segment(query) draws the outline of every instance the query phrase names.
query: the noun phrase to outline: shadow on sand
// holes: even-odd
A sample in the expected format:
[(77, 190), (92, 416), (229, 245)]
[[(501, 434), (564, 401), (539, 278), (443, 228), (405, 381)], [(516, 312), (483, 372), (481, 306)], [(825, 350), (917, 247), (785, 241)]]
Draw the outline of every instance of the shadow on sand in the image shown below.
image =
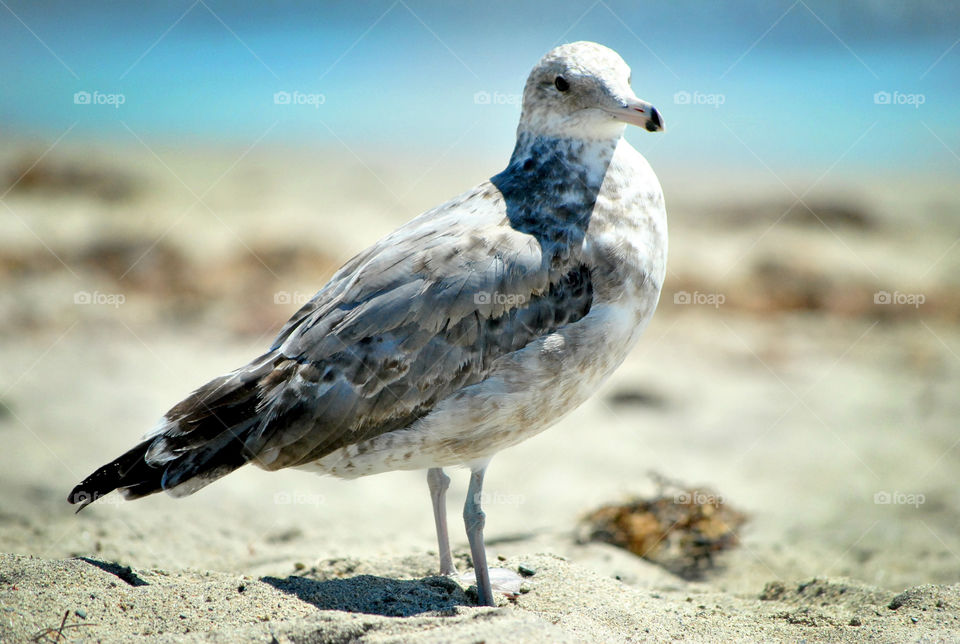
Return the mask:
[(321, 581), (295, 576), (284, 578), (264, 577), (260, 580), (284, 592), (290, 594), (323, 610), (334, 610), (392, 617), (405, 617), (434, 611), (447, 612), (460, 605), (475, 606), (475, 600), (470, 598), (456, 582), (445, 577), (433, 576), (417, 580), (392, 579), (373, 575), (359, 575), (354, 577)]
[(87, 557), (82, 556), (77, 558), (106, 572), (114, 575), (126, 583), (132, 586), (145, 586), (149, 584), (133, 572), (129, 566), (123, 566), (114, 562), (107, 562)]

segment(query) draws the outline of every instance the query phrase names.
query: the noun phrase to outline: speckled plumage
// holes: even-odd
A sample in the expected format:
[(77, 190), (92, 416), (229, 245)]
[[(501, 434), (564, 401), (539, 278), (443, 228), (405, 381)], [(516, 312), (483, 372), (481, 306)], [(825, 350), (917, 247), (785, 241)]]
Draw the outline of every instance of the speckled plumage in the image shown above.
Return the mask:
[[(646, 161), (622, 137), (625, 121), (660, 129), (659, 113), (629, 91), (629, 69), (616, 53), (593, 43), (576, 43), (555, 49), (542, 59), (528, 79), (516, 146), (506, 169), (473, 189), (417, 217), (347, 262), (289, 321), (266, 353), (240, 368), (205, 385), (170, 410), (141, 444), (91, 475), (72, 492), (70, 501), (85, 504), (116, 488), (132, 499), (163, 489), (175, 495), (187, 494), (248, 462), (270, 470), (296, 466), (347, 478), (385, 471), (484, 462), (496, 452), (545, 429), (582, 402), (621, 363), (654, 312), (665, 272), (666, 220), (661, 187)], [(559, 73), (571, 89), (560, 91)]]

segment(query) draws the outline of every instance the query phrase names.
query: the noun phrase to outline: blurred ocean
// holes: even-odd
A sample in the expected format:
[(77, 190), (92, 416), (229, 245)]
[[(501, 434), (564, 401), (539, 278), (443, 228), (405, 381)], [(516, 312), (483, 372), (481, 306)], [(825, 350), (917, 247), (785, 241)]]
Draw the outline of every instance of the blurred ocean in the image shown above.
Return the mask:
[(767, 166), (778, 172), (800, 167), (866, 172), (908, 171), (957, 173), (960, 135), (955, 114), (960, 95), (960, 3), (796, 0), (713, 3), (691, 0), (667, 3), (603, 1), (474, 2), (459, 4), (414, 1), (343, 3), (188, 0), (153, 3), (8, 0), (0, 10), (0, 133), (6, 140), (37, 139), (51, 143), (72, 127), (66, 140), (135, 143), (137, 137), (176, 146), (220, 144), (344, 145), (364, 155), (381, 149), (505, 157), (511, 148), (525, 74), (539, 57), (557, 43), (589, 38), (617, 49), (632, 67), (634, 90), (661, 110), (669, 131), (663, 138), (633, 132), (630, 137), (657, 164), (731, 168)]

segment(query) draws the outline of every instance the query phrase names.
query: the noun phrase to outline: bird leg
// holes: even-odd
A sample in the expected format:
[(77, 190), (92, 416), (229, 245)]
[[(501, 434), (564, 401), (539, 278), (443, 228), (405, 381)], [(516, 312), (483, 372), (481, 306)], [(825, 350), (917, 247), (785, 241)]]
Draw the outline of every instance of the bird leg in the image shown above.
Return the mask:
[(471, 550), (471, 555), (475, 571), (479, 605), (496, 606), (493, 597), (489, 571), (487, 564), (483, 535), (483, 530), (485, 523), (485, 516), (481, 508), (482, 487), (486, 465), (472, 470), (465, 504), (463, 513), (466, 531)]
[(446, 512), (446, 493), (451, 479), (444, 473), (442, 468), (429, 468), (427, 478), (431, 496), (436, 527), (440, 562), (440, 574), (446, 576), (454, 574), (455, 570), (453, 564), (448, 534)]

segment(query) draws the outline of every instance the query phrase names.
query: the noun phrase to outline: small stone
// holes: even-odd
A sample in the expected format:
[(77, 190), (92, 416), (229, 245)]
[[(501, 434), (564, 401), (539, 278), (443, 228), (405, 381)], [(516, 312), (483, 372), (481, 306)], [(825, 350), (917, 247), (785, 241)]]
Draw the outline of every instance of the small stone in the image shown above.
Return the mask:
[(537, 571), (533, 568), (522, 564), (518, 566), (518, 572), (522, 575), (526, 577), (530, 577), (535, 575)]
[(79, 609), (74, 611), (77, 616), (81, 619), (86, 619), (87, 615), (86, 611), (82, 609)]
[(180, 619), (186, 619), (187, 617), (187, 615), (183, 613), (180, 613), (179, 616)]
[(239, 584), (237, 588), (238, 592), (242, 593), (246, 591), (247, 588), (245, 584), (241, 583), (242, 584)]
[(298, 571), (306, 568), (305, 564), (301, 562), (295, 562), (294, 565), (294, 569)]
[(862, 620), (858, 617), (854, 616), (854, 617), (850, 619), (849, 624), (851, 626), (861, 626), (862, 624)]
[(497, 555), (497, 559), (502, 562), (502, 561), (506, 561), (506, 557), (503, 555)]
[(915, 616), (913, 616), (910, 618), (912, 622), (913, 623), (915, 624), (919, 622), (919, 618)]
[(520, 585), (519, 590), (520, 594), (526, 594), (530, 592), (531, 592), (532, 588), (529, 584), (524, 583)]

